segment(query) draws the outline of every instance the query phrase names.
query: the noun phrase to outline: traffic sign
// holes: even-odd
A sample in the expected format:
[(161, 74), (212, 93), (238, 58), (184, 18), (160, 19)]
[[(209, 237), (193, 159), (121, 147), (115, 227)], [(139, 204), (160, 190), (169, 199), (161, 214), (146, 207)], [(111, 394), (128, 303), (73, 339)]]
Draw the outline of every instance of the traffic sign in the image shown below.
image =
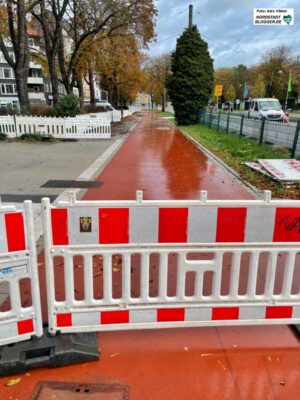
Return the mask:
[(222, 96), (223, 90), (223, 85), (215, 85), (215, 96), (218, 97)]

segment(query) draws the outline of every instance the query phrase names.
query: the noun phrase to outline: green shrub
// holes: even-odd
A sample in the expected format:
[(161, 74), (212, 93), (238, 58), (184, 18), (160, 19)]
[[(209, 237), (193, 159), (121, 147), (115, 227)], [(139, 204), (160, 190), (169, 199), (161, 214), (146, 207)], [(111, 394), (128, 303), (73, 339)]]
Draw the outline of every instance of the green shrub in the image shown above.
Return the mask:
[(41, 142), (43, 138), (43, 136), (41, 134), (37, 133), (35, 134), (24, 134), (20, 136), (20, 140), (22, 141), (31, 142)]
[(2, 141), (6, 140), (7, 136), (5, 133), (0, 133), (0, 141)]
[(69, 94), (60, 98), (54, 108), (54, 116), (59, 117), (74, 117), (79, 114), (80, 114), (80, 99), (73, 94)]
[(31, 107), (31, 115), (35, 116), (48, 117), (52, 117), (53, 115), (53, 109), (50, 105), (44, 104), (32, 104)]
[(83, 106), (83, 112), (84, 114), (95, 113), (106, 112), (106, 110), (104, 106), (98, 106), (90, 104)]

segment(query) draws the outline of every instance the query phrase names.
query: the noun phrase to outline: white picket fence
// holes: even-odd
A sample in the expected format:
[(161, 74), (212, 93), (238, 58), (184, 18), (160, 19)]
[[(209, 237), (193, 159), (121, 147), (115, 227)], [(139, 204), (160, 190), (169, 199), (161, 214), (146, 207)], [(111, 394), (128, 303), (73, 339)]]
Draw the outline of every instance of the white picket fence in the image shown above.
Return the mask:
[(141, 111), (141, 107), (131, 107), (131, 108), (127, 110), (123, 110), (123, 118), (125, 118), (129, 116), (130, 116), (136, 112), (140, 112)]
[(74, 117), (62, 118), (43, 117), (11, 116), (0, 117), (0, 133), (6, 134), (10, 138), (18, 137), (24, 134), (40, 134), (45, 137), (52, 137), (60, 139), (109, 139), (111, 136), (111, 124), (110, 119), (103, 115), (99, 114), (93, 115), (82, 115)]
[[(75, 117), (58, 118), (54, 117), (19, 116), (0, 116), (0, 134), (5, 134), (7, 137), (12, 138), (18, 137), (24, 134), (40, 134), (45, 137), (52, 137), (60, 139), (107, 139), (111, 138), (111, 122), (120, 122), (122, 118), (122, 112), (119, 110), (108, 111), (108, 112), (79, 115)], [(140, 110), (140, 108), (134, 107), (128, 110), (123, 110), (123, 118), (125, 118)]]

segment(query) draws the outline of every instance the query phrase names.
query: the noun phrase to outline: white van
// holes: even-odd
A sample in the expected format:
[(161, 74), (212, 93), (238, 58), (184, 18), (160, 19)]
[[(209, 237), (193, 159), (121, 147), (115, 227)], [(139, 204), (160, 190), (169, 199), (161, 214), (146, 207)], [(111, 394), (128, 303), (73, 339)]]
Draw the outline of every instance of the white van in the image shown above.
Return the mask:
[(249, 109), (247, 114), (248, 118), (261, 119), (266, 119), (266, 120), (283, 122), (287, 123), (288, 121), (287, 115), (284, 112), (281, 107), (279, 100), (274, 98), (256, 98), (251, 101)]

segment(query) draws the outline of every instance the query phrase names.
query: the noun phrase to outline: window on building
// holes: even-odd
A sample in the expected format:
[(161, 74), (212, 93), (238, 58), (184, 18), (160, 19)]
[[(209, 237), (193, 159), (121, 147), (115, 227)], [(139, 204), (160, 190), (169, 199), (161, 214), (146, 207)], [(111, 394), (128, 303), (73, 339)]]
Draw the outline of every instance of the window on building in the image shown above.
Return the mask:
[(9, 52), (9, 55), (11, 59), (15, 62), (15, 54), (13, 52)]
[[(7, 63), (7, 62), (5, 58), (3, 53), (1, 51), (0, 54), (0, 63)], [(15, 54), (13, 52), (9, 52), (9, 55), (12, 60), (15, 61)]]
[(8, 94), (6, 95), (13, 94), (17, 94), (17, 88), (15, 84), (1, 84), (0, 87), (0, 93), (3, 95)]
[(10, 68), (0, 68), (0, 78), (5, 79), (13, 79), (13, 70)]
[(14, 94), (14, 85), (6, 85), (6, 90), (7, 94)]
[(9, 68), (3, 68), (3, 75), (5, 79), (11, 79), (12, 77), (12, 70)]

